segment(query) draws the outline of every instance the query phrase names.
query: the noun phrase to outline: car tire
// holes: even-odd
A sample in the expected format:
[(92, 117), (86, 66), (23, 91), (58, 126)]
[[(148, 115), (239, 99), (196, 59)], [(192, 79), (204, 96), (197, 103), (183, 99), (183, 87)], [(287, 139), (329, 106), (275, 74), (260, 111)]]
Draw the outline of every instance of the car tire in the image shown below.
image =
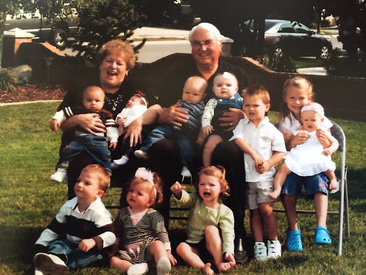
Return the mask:
[(66, 31), (62, 29), (55, 29), (51, 34), (50, 42), (57, 48), (62, 50), (66, 48), (68, 39), (68, 35)]
[(331, 54), (331, 48), (329, 46), (325, 45), (323, 45), (320, 49), (320, 53), (317, 57), (317, 59), (322, 59), (324, 60), (329, 59), (329, 58)]
[(283, 54), (283, 50), (280, 46), (276, 46), (273, 51), (274, 56), (276, 54)]

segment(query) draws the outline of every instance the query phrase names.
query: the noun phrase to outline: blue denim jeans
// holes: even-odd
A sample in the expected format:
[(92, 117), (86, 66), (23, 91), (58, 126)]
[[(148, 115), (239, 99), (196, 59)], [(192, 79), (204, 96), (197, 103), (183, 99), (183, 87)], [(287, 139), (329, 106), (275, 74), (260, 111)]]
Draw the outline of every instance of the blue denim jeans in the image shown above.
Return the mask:
[(87, 252), (84, 252), (78, 248), (78, 244), (72, 243), (66, 240), (58, 240), (50, 244), (48, 253), (53, 254), (59, 257), (63, 260), (67, 259), (65, 262), (69, 269), (83, 268), (103, 258), (101, 251), (96, 248), (91, 249)]
[(75, 137), (75, 139), (71, 142), (61, 151), (60, 156), (58, 167), (65, 165), (67, 165), (78, 155), (84, 150), (89, 154), (95, 163), (103, 167), (111, 173), (111, 156), (110, 152), (108, 148), (108, 142), (104, 136), (96, 136), (87, 134), (89, 135), (80, 135)]
[(306, 195), (311, 198), (317, 193), (323, 193), (328, 195), (328, 181), (326, 177), (322, 174), (317, 174), (312, 176), (302, 177), (294, 173), (290, 173), (292, 174), (288, 175), (282, 188), (281, 194), (285, 194), (293, 196), (297, 196), (301, 191), (303, 184), (306, 191)]
[(151, 131), (143, 142), (141, 149), (147, 151), (150, 146), (154, 143), (163, 139), (168, 139), (170, 138), (176, 141), (179, 145), (182, 159), (182, 163), (190, 169), (192, 168), (192, 163), (194, 155), (193, 147), (192, 142), (192, 137), (186, 134), (184, 130), (176, 129), (170, 124), (164, 124), (160, 125)]

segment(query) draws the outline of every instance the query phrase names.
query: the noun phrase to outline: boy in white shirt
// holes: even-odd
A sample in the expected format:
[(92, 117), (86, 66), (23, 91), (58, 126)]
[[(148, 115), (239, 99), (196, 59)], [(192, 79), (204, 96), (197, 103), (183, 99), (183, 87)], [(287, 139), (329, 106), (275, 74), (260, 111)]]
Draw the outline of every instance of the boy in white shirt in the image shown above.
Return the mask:
[[(273, 199), (268, 196), (273, 190), (273, 183), (275, 172), (275, 165), (281, 161), (286, 151), (283, 135), (279, 132), (275, 126), (270, 123), (266, 113), (270, 107), (270, 97), (268, 92), (263, 86), (253, 85), (243, 91), (243, 109), (247, 118), (241, 120), (234, 130), (232, 139), (243, 150), (244, 154), (245, 169), (246, 181), (248, 185), (247, 190), (248, 197), (247, 202), (250, 212), (250, 216), (251, 226), (255, 242), (254, 250), (255, 258), (259, 260), (265, 260), (268, 258), (276, 258), (281, 256), (281, 246), (278, 240), (277, 233), (277, 225), (273, 210)], [(268, 251), (267, 257), (267, 249), (263, 241), (263, 230), (262, 219), (267, 230), (269, 240), (267, 241)]]

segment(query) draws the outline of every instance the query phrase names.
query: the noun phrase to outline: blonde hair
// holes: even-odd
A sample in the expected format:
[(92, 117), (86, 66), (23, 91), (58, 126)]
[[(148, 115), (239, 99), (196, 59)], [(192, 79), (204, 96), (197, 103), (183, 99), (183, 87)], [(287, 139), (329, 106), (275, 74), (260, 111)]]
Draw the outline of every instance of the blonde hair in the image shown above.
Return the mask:
[(155, 208), (160, 204), (163, 202), (162, 182), (160, 178), (157, 173), (153, 172), (153, 182), (152, 184), (149, 180), (139, 177), (133, 177), (131, 181), (127, 184), (127, 188), (128, 190), (133, 186), (135, 186), (139, 184), (147, 182), (147, 183), (151, 184), (150, 199), (154, 199), (154, 203), (151, 206), (151, 208)]
[(91, 164), (82, 169), (82, 172), (89, 173), (96, 175), (98, 179), (99, 183), (99, 188), (105, 192), (107, 190), (108, 186), (110, 183), (110, 173), (104, 168), (97, 164)]
[(244, 89), (242, 94), (243, 102), (245, 96), (252, 96), (256, 95), (260, 96), (264, 104), (270, 104), (270, 95), (268, 91), (264, 86), (258, 85), (252, 85), (245, 89)]
[(214, 83), (216, 78), (219, 76), (227, 77), (226, 76), (225, 74), (230, 74), (235, 80), (238, 87), (239, 85), (239, 84), (238, 80), (236, 76), (233, 72), (227, 71), (219, 71), (214, 77), (213, 83)]
[(99, 90), (103, 93), (103, 97), (105, 97), (105, 93), (103, 89), (100, 87), (96, 85), (94, 85), (86, 87), (83, 91), (83, 95), (84, 97), (85, 93), (88, 93), (93, 90)]
[(208, 85), (206, 80), (203, 77), (199, 76), (190, 76), (186, 81), (184, 86), (186, 86), (188, 84), (196, 85), (193, 87), (197, 89), (197, 91), (202, 92), (202, 96), (206, 94), (207, 85)]
[(133, 48), (129, 42), (126, 42), (120, 39), (113, 39), (115, 40), (111, 40), (103, 45), (99, 50), (96, 56), (98, 63), (101, 64), (104, 59), (110, 54), (116, 51), (120, 53), (126, 63), (127, 69), (128, 71), (134, 67), (135, 65), (136, 58), (135, 53)]
[[(287, 90), (290, 87), (294, 87), (300, 89), (305, 90), (310, 98), (313, 100), (315, 95), (313, 91), (313, 84), (307, 79), (303, 77), (298, 76), (294, 76), (296, 77), (289, 78), (285, 81), (283, 91), (283, 98), (285, 98)], [(287, 117), (289, 117), (291, 111), (288, 107), (285, 101), (283, 101), (283, 104), (281, 109), (279, 119), (280, 117), (280, 121), (284, 120)]]
[(226, 172), (225, 168), (219, 165), (215, 166), (211, 166), (203, 168), (198, 174), (199, 178), (198, 176), (195, 186), (197, 193), (199, 189), (199, 184), (201, 175), (213, 176), (217, 178), (219, 182), (222, 192), (220, 193), (220, 197), (221, 199), (229, 196), (229, 192), (230, 190), (229, 185), (225, 177), (226, 173)]

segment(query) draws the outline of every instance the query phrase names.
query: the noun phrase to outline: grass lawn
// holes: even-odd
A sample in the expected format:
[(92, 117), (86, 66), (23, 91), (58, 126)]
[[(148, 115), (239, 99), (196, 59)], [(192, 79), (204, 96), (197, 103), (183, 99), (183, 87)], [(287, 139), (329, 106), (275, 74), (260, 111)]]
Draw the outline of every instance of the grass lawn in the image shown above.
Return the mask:
[[(31, 104), (0, 106), (0, 113), (0, 219), (0, 274), (8, 275), (23, 274), (33, 274), (32, 260), (33, 256), (33, 245), (41, 232), (55, 216), (61, 206), (67, 199), (67, 188), (65, 184), (50, 183), (49, 179), (58, 158), (58, 150), (61, 132), (56, 133), (49, 131), (48, 123), (59, 103), (33, 103)], [(328, 226), (333, 242), (330, 246), (319, 246), (314, 244), (314, 237), (315, 219), (314, 215), (298, 215), (301, 226), (304, 251), (294, 253), (285, 250), (285, 242), (287, 223), (284, 214), (276, 213), (279, 231), (279, 238), (283, 246), (283, 255), (281, 259), (262, 262), (252, 261), (247, 265), (237, 267), (226, 274), (364, 274), (366, 269), (366, 251), (364, 242), (366, 235), (366, 189), (363, 181), (366, 179), (366, 123), (334, 119), (343, 129), (347, 138), (347, 156), (350, 210), (350, 219), (351, 237), (344, 238), (343, 253), (341, 257), (336, 256), (338, 244), (337, 236), (338, 232), (337, 216), (328, 217)], [(89, 268), (82, 270), (70, 272), (70, 274), (121, 274), (118, 270), (107, 268)], [(171, 238), (173, 242), (184, 232), (185, 222), (171, 221)], [(172, 269), (171, 274), (202, 274), (197, 270), (181, 265)], [(338, 193), (330, 196), (330, 210), (338, 210)], [(298, 205), (312, 209), (312, 202), (301, 198)], [(270, 113), (271, 122), (276, 122), (277, 113)], [(103, 200), (113, 200), (109, 194)], [(276, 208), (281, 208), (281, 203), (276, 201)], [(245, 225), (249, 232), (248, 217)], [(339, 163), (339, 156), (335, 156), (334, 160)], [(116, 189), (108, 191), (116, 194)], [(116, 215), (115, 209), (112, 215)]]
[(296, 58), (298, 59), (294, 59), (294, 63), (297, 69), (298, 68), (315, 67), (323, 67), (326, 65), (326, 61), (324, 60), (313, 58)]

